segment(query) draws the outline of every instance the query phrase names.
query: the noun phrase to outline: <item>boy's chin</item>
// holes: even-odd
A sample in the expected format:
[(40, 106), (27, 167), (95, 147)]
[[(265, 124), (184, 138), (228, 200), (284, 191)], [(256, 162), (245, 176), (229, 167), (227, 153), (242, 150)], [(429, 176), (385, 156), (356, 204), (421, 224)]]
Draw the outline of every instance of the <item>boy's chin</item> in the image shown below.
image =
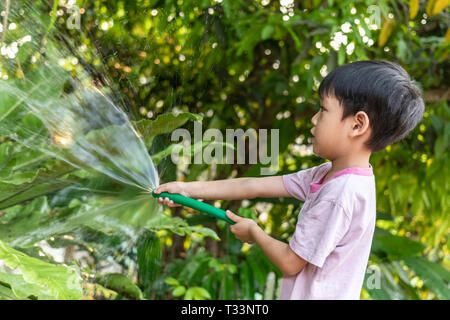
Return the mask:
[(314, 155), (315, 153), (315, 155), (320, 157), (320, 154), (316, 143), (313, 142), (313, 147), (312, 151)]
[(320, 150), (314, 142), (313, 147), (313, 151), (312, 149), (313, 154), (319, 157), (324, 159), (328, 159), (327, 156), (321, 153)]

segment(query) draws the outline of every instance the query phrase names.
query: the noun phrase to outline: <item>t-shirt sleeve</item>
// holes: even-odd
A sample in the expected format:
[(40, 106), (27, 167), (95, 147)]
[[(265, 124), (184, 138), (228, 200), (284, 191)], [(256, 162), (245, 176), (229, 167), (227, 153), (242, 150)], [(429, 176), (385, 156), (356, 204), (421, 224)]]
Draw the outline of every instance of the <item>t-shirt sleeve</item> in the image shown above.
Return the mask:
[(312, 181), (314, 174), (318, 167), (313, 167), (308, 169), (302, 170), (289, 174), (283, 175), (282, 178), (285, 187), (288, 192), (291, 196), (300, 200), (304, 202), (309, 191), (309, 187)]
[(348, 230), (350, 223), (350, 219), (345, 212), (342, 206), (332, 201), (324, 200), (326, 201), (320, 201), (314, 206), (306, 211), (301, 213), (298, 220), (294, 234), (289, 243), (290, 247), (295, 253), (308, 262), (320, 268), (322, 267), (327, 257), (335, 248)]

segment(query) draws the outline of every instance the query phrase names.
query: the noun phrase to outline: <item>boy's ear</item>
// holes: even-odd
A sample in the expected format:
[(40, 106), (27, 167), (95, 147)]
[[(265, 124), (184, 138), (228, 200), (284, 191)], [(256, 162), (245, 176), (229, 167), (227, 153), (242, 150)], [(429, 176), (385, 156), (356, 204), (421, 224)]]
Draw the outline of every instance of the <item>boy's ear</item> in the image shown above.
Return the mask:
[(359, 111), (353, 116), (353, 120), (351, 126), (351, 135), (355, 137), (364, 135), (365, 134), (370, 130), (370, 123), (368, 115), (363, 111)]

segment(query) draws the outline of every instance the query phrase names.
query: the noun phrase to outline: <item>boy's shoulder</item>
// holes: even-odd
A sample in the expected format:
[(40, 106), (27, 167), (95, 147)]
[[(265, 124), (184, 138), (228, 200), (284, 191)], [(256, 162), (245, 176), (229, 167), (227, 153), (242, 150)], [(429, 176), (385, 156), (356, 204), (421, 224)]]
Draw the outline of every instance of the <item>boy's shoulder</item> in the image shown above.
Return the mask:
[(300, 169), (299, 173), (308, 173), (309, 176), (310, 174), (311, 179), (313, 182), (317, 182), (327, 174), (331, 168), (332, 165), (331, 162), (325, 162), (323, 163), (318, 165), (307, 169), (301, 170)]
[(329, 181), (322, 186), (317, 200), (327, 200), (332, 201), (346, 208), (352, 208), (363, 203), (370, 203), (375, 202), (376, 192), (374, 176), (350, 174), (345, 174)]
[(368, 191), (372, 191), (375, 187), (375, 182), (374, 175), (367, 173), (361, 174), (350, 172), (346, 172), (325, 182), (322, 187), (329, 189), (337, 189), (341, 193), (347, 193), (352, 194), (365, 193)]

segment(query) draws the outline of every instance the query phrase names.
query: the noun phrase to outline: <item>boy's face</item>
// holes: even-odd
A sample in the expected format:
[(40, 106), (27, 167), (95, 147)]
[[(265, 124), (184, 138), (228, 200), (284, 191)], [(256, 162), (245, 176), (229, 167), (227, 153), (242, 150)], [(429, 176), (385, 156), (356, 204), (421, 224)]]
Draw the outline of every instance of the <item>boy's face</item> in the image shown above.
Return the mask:
[(348, 130), (349, 124), (347, 123), (350, 116), (343, 120), (342, 121), (343, 109), (339, 102), (335, 97), (331, 95), (322, 100), (320, 109), (311, 120), (314, 126), (311, 130), (312, 135), (314, 136), (312, 140), (314, 154), (331, 161), (340, 156), (345, 155), (349, 147)]

